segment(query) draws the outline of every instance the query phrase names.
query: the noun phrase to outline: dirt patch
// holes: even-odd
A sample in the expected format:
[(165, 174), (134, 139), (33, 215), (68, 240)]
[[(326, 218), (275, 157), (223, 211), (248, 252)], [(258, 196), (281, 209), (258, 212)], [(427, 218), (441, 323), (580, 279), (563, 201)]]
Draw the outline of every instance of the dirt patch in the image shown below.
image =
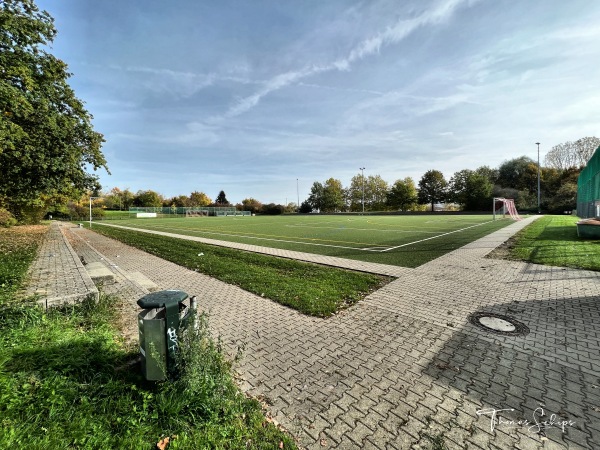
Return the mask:
[(513, 236), (506, 241), (486, 255), (486, 258), (494, 259), (511, 260), (517, 260), (512, 255), (512, 249), (515, 247), (517, 239), (516, 236)]

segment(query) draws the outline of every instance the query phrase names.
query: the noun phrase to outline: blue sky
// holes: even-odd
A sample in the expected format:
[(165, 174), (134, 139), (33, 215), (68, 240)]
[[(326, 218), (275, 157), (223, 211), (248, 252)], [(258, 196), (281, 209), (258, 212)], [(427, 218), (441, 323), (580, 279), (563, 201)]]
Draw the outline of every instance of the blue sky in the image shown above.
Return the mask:
[(233, 204), (251, 196), (265, 203), (305, 200), (313, 182), (335, 177), (347, 186), (362, 166), (366, 175), (380, 175), (390, 183), (410, 175), (417, 182), (427, 169), (441, 170), (448, 179), (458, 170), (486, 165), (494, 167), (511, 158), (526, 155), (537, 160), (536, 142), (541, 142), (541, 158), (555, 144), (600, 133), (600, 2), (552, 0), (395, 0), (197, 1), (38, 0), (38, 5), (55, 17), (58, 34), (51, 51), (69, 65), (70, 83), (94, 117), (94, 128), (105, 135), (104, 152), (112, 175), (99, 172), (103, 188), (153, 189), (168, 197), (201, 190), (214, 199), (221, 189)]

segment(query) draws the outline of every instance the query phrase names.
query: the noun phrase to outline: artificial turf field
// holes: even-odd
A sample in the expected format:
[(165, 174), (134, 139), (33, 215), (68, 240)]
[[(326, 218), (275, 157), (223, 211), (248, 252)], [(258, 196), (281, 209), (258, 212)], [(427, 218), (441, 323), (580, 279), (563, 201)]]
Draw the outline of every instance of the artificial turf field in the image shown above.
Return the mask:
[(340, 216), (329, 215), (277, 216), (246, 216), (142, 219), (120, 220), (111, 223), (132, 227), (270, 247), (407, 267), (416, 267), (512, 223), (510, 219), (493, 220), (491, 215)]

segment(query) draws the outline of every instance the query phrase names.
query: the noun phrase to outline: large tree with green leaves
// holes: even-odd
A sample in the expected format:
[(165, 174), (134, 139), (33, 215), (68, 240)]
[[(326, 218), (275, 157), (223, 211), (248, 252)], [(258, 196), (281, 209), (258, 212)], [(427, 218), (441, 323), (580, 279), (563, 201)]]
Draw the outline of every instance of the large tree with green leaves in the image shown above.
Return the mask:
[[(190, 195), (186, 206), (195, 207), (207, 206), (211, 204), (212, 200), (203, 192), (195, 191), (190, 194)], [(226, 199), (225, 200), (227, 203)]]
[(136, 193), (133, 202), (134, 205), (140, 207), (161, 207), (163, 204), (163, 197), (158, 193), (152, 190), (141, 190)]
[(434, 211), (434, 203), (446, 200), (446, 190), (448, 184), (442, 172), (435, 170), (428, 170), (422, 177), (419, 182), (418, 200), (422, 204), (431, 204), (431, 211)]
[(537, 177), (538, 169), (537, 162), (526, 156), (522, 156), (504, 162), (499, 168), (499, 175), (497, 181), (498, 185), (505, 188), (512, 188), (520, 190), (526, 190), (532, 193), (537, 192)]
[(464, 210), (471, 211), (482, 211), (491, 209), (493, 186), (487, 175), (467, 169), (464, 169), (455, 173), (451, 179), (449, 185), (448, 193), (451, 200), (461, 205)]
[(322, 183), (315, 181), (311, 188), (310, 194), (306, 202), (311, 206), (312, 210), (322, 211), (321, 210), (323, 207), (323, 199), (324, 187)]
[(87, 170), (107, 169), (105, 159), (101, 151), (103, 136), (92, 129), (91, 117), (67, 82), (71, 74), (67, 70), (67, 65), (47, 51), (57, 32), (51, 16), (46, 11), (40, 11), (32, 0), (3, 0), (0, 4), (0, 201), (20, 220), (36, 220), (49, 204), (63, 202), (69, 199), (76, 199), (86, 190), (94, 191), (99, 188), (98, 178)]
[(323, 193), (322, 208), (323, 212), (339, 212), (344, 206), (344, 192), (342, 184), (340, 180), (332, 178), (329, 178), (323, 185)]
[(418, 199), (417, 190), (414, 182), (411, 177), (405, 177), (407, 178), (397, 180), (390, 189), (387, 196), (387, 204), (394, 209), (405, 211), (411, 209), (416, 204)]

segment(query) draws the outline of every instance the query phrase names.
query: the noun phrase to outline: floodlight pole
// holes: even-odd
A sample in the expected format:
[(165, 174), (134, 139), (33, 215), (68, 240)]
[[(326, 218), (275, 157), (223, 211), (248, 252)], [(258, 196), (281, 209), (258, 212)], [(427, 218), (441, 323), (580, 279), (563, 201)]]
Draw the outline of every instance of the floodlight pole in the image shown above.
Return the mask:
[(364, 216), (364, 171), (365, 167), (360, 167), (362, 168), (358, 168), (361, 170), (362, 192), (362, 213)]
[(89, 218), (90, 230), (92, 226), (92, 200), (95, 199), (102, 198), (100, 197), (94, 197), (90, 196), (89, 199)]
[(540, 143), (536, 142), (538, 154), (538, 163), (537, 184), (537, 200), (538, 214), (541, 214), (540, 201), (540, 156), (539, 149)]
[(297, 213), (301, 212), (299, 211), (300, 207), (299, 200), (299, 190), (298, 177), (297, 180)]

